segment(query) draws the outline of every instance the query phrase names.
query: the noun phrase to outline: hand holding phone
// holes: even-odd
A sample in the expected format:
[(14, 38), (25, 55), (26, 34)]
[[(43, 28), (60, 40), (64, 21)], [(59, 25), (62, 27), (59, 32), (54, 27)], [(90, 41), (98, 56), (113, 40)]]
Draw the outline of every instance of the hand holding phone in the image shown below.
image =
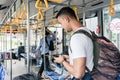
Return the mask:
[(64, 56), (60, 55), (59, 57), (54, 57), (54, 62), (62, 64), (65, 60)]
[(52, 61), (53, 63), (55, 59), (53, 58), (58, 57), (60, 56), (58, 55), (52, 55)]

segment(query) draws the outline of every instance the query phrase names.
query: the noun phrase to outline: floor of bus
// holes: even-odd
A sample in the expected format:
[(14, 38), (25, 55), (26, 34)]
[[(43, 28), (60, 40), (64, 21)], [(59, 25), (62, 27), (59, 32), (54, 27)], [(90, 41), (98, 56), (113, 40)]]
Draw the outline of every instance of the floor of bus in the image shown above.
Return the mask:
[[(16, 60), (12, 60), (12, 78), (13, 78), (19, 75), (23, 74), (27, 72), (27, 67), (26, 67), (23, 59), (20, 60), (22, 61)], [(6, 70), (7, 73), (6, 78), (5, 80), (10, 80), (10, 71), (11, 73), (10, 68), (10, 60), (6, 60), (5, 62), (4, 60), (4, 63)]]
[[(25, 60), (23, 59), (20, 60), (22, 61), (16, 60), (12, 60), (12, 78), (13, 78), (20, 75), (27, 73), (27, 66), (25, 64)], [(7, 74), (6, 75), (5, 80), (10, 80), (10, 60), (6, 60), (4, 63), (4, 66), (6, 66), (6, 70)], [(33, 66), (32, 65), (31, 70), (37, 74), (39, 68), (35, 66)], [(50, 79), (46, 79), (44, 80), (48, 80)]]

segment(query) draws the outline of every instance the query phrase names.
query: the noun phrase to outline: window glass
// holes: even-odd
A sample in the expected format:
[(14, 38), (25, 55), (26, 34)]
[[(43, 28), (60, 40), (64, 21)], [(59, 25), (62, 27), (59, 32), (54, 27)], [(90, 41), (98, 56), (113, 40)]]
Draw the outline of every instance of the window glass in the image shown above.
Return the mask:
[(114, 6), (116, 13), (116, 14), (112, 16), (108, 15), (108, 11), (109, 7), (104, 8), (103, 11), (103, 32), (104, 36), (111, 40), (120, 50), (119, 44), (120, 44), (119, 40), (120, 42), (120, 36), (119, 35), (120, 33), (118, 33), (112, 32), (114, 31), (110, 29), (112, 25), (114, 28), (114, 29), (118, 30), (119, 27), (120, 29), (120, 21), (115, 22), (117, 21), (114, 22), (116, 23), (111, 22), (116, 19), (120, 19), (120, 4), (118, 4), (114, 5)]
[(98, 17), (92, 17), (94, 18), (89, 18), (85, 20), (86, 22), (86, 27), (92, 31), (94, 31), (96, 34), (96, 32), (98, 25)]

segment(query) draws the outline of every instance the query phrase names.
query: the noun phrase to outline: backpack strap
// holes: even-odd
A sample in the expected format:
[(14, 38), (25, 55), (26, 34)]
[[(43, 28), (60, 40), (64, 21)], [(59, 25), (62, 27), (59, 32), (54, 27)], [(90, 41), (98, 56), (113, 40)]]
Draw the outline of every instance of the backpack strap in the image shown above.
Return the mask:
[(79, 33), (81, 33), (87, 36), (91, 39), (93, 40), (92, 34), (94, 33), (91, 31), (90, 30), (91, 34), (88, 32), (82, 29), (81, 29), (79, 30), (74, 33), (73, 34), (73, 35)]

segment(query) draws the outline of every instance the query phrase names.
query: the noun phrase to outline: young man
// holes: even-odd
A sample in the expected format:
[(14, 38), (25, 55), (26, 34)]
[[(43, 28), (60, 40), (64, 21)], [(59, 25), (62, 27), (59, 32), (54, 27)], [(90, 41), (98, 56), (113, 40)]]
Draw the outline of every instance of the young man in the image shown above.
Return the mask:
[[(53, 40), (54, 42), (55, 38), (55, 37), (53, 33), (48, 29), (46, 29), (45, 36), (46, 37), (43, 37), (40, 41), (40, 43), (36, 51), (35, 55), (38, 56), (40, 54), (42, 58), (42, 63), (40, 68), (38, 72), (38, 79), (40, 80), (43, 78), (41, 77), (44, 70), (44, 66), (46, 69), (47, 71), (51, 71), (50, 67), (49, 58), (49, 54), (50, 50), (49, 49), (50, 41)], [(44, 61), (45, 60), (45, 67), (44, 65)], [(45, 59), (44, 59), (44, 55), (45, 55)], [(52, 34), (52, 38), (51, 36)]]
[[(66, 61), (66, 57), (64, 56), (55, 57), (55, 62), (63, 64), (63, 65), (71, 74), (71, 76), (72, 80), (74, 79), (72, 78), (76, 78), (78, 80), (82, 79), (87, 71), (85, 67), (86, 65), (87, 67), (90, 71), (91, 71), (93, 67), (93, 44), (91, 39), (85, 35), (81, 33), (77, 34), (74, 34), (71, 38), (69, 48), (69, 58), (70, 64)], [(85, 30), (90, 33), (90, 31), (79, 22), (81, 21), (78, 21), (74, 11), (69, 7), (63, 7), (58, 13), (56, 17), (58, 20), (58, 21), (64, 29), (67, 32), (71, 32), (71, 31), (75, 32), (81, 29)]]

